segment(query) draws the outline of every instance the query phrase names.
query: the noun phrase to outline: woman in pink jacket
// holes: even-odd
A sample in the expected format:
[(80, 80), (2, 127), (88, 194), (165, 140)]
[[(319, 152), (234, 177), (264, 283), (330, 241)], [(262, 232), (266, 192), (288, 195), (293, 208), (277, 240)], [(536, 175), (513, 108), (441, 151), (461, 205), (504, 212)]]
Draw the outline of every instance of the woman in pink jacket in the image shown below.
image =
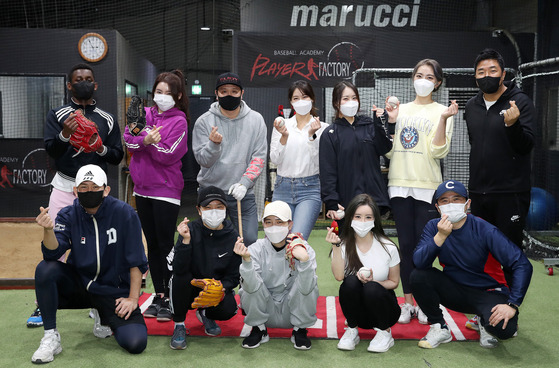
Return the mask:
[(145, 108), (146, 116), (146, 127), (137, 135), (131, 134), (127, 126), (125, 129), (124, 138), (127, 148), (131, 153), (130, 172), (134, 185), (134, 194), (138, 213), (147, 242), (149, 267), (156, 295), (152, 303), (145, 312), (143, 316), (156, 318), (161, 321), (169, 321), (172, 317), (168, 301), (170, 272), (167, 267), (166, 257), (173, 247), (175, 228), (180, 206), (181, 195), (184, 184), (181, 168), (181, 159), (187, 152), (188, 99), (186, 93), (183, 73), (179, 69), (174, 71), (161, 73), (156, 79), (152, 91), (156, 106)]

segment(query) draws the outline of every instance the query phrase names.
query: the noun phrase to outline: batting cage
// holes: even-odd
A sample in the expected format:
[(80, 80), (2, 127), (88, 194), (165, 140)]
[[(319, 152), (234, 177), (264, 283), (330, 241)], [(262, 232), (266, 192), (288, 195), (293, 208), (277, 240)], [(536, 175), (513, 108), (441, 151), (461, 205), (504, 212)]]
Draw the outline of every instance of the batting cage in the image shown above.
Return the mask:
[[(530, 228), (536, 230), (556, 229), (559, 176), (557, 166), (559, 151), (559, 69), (554, 36), (548, 29), (557, 10), (552, 1), (428, 1), (414, 0), (309, 2), (304, 4), (294, 0), (275, 2), (262, 0), (124, 1), (53, 1), (4, 2), (0, 20), (3, 54), (0, 60), (0, 186), (0, 218), (33, 218), (39, 206), (47, 203), (56, 168), (53, 159), (44, 150), (44, 126), (48, 112), (69, 102), (67, 74), (74, 64), (85, 63), (93, 69), (98, 86), (94, 96), (98, 107), (115, 116), (120, 129), (124, 131), (128, 104), (132, 95), (139, 95), (148, 107), (153, 105), (152, 85), (159, 72), (182, 69), (189, 101), (188, 153), (182, 159), (184, 187), (181, 211), (196, 216), (194, 209), (200, 167), (192, 153), (192, 132), (197, 120), (215, 101), (215, 84), (217, 75), (231, 70), (240, 75), (244, 90), (243, 99), (249, 107), (262, 115), (267, 127), (269, 144), (275, 117), (291, 108), (286, 91), (295, 80), (309, 81), (314, 89), (320, 120), (329, 124), (333, 122), (332, 88), (340, 80), (352, 81), (358, 88), (361, 96), (361, 114), (371, 115), (373, 106), (383, 107), (387, 96), (395, 96), (404, 104), (415, 97), (411, 75), (413, 66), (422, 58), (436, 59), (444, 69), (444, 84), (432, 97), (444, 106), (456, 99), (460, 111), (454, 118), (454, 129), (450, 152), (442, 162), (443, 178), (469, 182), (469, 138), (463, 115), (465, 103), (479, 91), (473, 76), (473, 63), (477, 54), (485, 48), (493, 48), (504, 56), (508, 80), (514, 80), (533, 100), (537, 113), (535, 146), (532, 156), (532, 186), (545, 191)], [(122, 163), (107, 167), (113, 195), (132, 203), (133, 184), (128, 169), (130, 155), (126, 153)], [(277, 169), (267, 160), (266, 169), (255, 183), (254, 189), (260, 216), (266, 200), (271, 200)]]

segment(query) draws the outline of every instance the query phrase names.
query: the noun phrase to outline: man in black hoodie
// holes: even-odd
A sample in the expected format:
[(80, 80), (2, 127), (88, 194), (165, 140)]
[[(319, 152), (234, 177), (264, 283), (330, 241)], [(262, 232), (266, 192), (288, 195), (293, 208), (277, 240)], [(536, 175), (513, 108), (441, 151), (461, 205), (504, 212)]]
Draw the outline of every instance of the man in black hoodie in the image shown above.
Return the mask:
[(173, 267), (173, 273), (170, 283), (170, 298), (175, 328), (170, 345), (172, 349), (186, 349), (186, 328), (184, 323), (188, 310), (193, 310), (192, 304), (194, 300), (200, 293), (201, 289), (190, 284), (193, 279), (215, 279), (222, 283), (224, 294), (224, 298), (216, 307), (197, 308), (196, 315), (200, 322), (204, 325), (206, 334), (213, 336), (221, 335), (221, 330), (214, 320), (227, 320), (233, 317), (237, 311), (234, 289), (239, 283), (240, 278), (239, 269), (242, 258), (233, 252), (234, 245), (238, 238), (238, 233), (230, 220), (226, 219), (227, 197), (221, 189), (214, 186), (209, 186), (200, 190), (198, 197), (198, 204), (197, 208), (201, 218), (192, 222), (185, 218), (177, 227), (179, 234), (174, 250)]
[(485, 49), (477, 56), (474, 67), (476, 82), (480, 89), (479, 93), (468, 101), (465, 108), (465, 115), (471, 147), (469, 162), (470, 166), (469, 191), (472, 201), (471, 212), (499, 228), (513, 243), (522, 248), (523, 231), (530, 203), (531, 176), (530, 154), (534, 145), (534, 126), (536, 117), (534, 105), (528, 96), (516, 86), (514, 82), (505, 82), (505, 70), (503, 57), (496, 51), (491, 49)]

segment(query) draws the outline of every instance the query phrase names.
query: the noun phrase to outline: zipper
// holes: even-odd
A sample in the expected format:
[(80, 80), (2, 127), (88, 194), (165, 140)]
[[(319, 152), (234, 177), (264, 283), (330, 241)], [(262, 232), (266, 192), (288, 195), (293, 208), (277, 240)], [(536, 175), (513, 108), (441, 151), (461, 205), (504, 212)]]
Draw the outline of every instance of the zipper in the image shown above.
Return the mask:
[(96, 281), (100, 273), (100, 255), (99, 236), (99, 232), (97, 222), (94, 216), (91, 216), (93, 223), (95, 231), (95, 240), (96, 250), (97, 268), (95, 277), (88, 283), (87, 288), (88, 290), (91, 283)]

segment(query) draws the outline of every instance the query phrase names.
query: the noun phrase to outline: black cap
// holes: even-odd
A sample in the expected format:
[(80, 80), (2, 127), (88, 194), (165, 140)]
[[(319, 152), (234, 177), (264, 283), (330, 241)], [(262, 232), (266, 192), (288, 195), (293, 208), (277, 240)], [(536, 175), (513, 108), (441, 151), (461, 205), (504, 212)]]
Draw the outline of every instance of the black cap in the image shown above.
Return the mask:
[(241, 88), (241, 91), (243, 89), (242, 84), (240, 78), (237, 74), (230, 72), (229, 72), (219, 75), (216, 82), (216, 90), (221, 86), (223, 85), (230, 84), (236, 85)]
[(204, 207), (208, 205), (211, 201), (217, 200), (221, 202), (227, 207), (227, 203), (226, 196), (224, 191), (217, 187), (213, 186), (209, 186), (199, 190), (198, 197), (198, 206)]

